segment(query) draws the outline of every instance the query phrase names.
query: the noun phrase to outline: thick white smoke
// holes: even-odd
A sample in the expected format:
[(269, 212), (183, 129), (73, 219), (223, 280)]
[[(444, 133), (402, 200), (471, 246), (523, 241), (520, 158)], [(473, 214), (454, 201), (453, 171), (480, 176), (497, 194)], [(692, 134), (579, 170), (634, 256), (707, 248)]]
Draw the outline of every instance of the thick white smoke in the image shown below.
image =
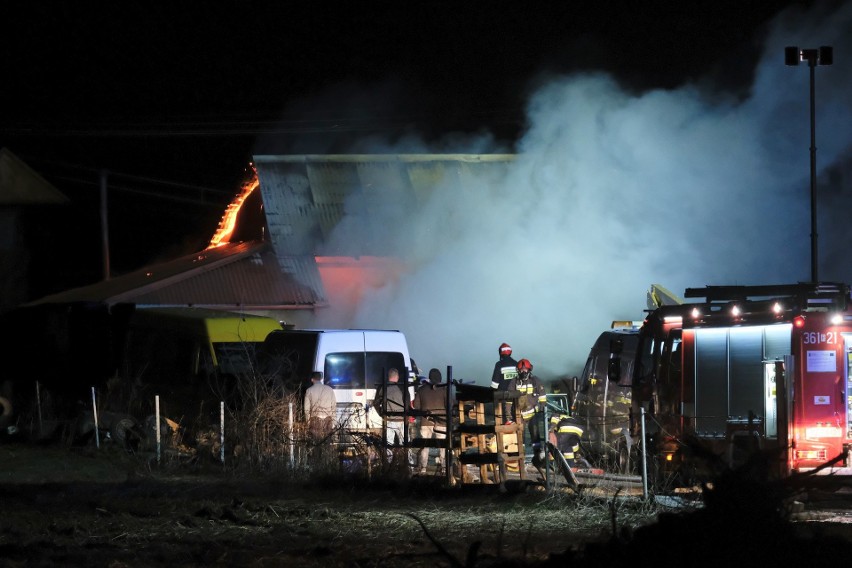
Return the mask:
[[(438, 186), (411, 220), (386, 236), (397, 243), (409, 269), (399, 281), (368, 293), (355, 319), (337, 325), (403, 329), (420, 369), (453, 367), (454, 378), (487, 385), (500, 343), (512, 344), (516, 358), (529, 358), (543, 379), (579, 374), (594, 338), (615, 319), (642, 319), (648, 285), (658, 282), (679, 295), (688, 287), (788, 283), (810, 280), (809, 115), (809, 66), (785, 67), (784, 46), (834, 46), (835, 65), (816, 69), (818, 161), (820, 176), (820, 281), (852, 281), (845, 252), (852, 200), (840, 160), (849, 157), (852, 139), (851, 76), (852, 4), (833, 11), (782, 14), (768, 36), (750, 94), (745, 100), (703, 92), (697, 85), (635, 94), (622, 91), (615, 78), (600, 72), (554, 78), (532, 95), (528, 105), (528, 128), (517, 146), (518, 161), (500, 179), (484, 179), (462, 194)], [(410, 152), (409, 147), (383, 145), (380, 152)], [(483, 152), (481, 137), (465, 151)]]

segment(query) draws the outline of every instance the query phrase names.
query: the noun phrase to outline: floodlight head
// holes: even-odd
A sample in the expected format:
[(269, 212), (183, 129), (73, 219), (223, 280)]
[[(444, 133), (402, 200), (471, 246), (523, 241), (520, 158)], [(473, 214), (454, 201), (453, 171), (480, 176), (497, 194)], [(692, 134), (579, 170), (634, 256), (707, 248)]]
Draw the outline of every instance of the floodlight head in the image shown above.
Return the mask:
[(789, 46), (785, 48), (785, 64), (789, 66), (797, 66), (801, 60), (801, 54), (799, 49), (795, 46)]
[(833, 61), (833, 47), (829, 46), (819, 46), (819, 65), (832, 65)]

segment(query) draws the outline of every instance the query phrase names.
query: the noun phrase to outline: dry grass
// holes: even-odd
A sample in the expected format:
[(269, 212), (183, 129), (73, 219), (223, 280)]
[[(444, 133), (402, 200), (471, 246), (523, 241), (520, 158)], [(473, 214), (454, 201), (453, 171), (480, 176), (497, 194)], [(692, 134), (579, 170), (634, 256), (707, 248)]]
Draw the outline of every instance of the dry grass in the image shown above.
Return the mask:
[[(372, 566), (447, 566), (532, 565), (546, 560), (553, 553), (609, 538), (612, 521), (609, 502), (567, 493), (548, 494), (539, 490), (502, 494), (493, 487), (447, 488), (438, 479), (394, 480), (378, 477), (371, 481), (338, 476), (298, 481), (268, 474), (245, 475), (229, 469), (202, 470), (190, 464), (151, 468), (146, 460), (110, 448), (94, 449), (27, 447), (3, 447), (2, 459), (9, 466), (0, 486), (5, 512), (0, 524), (0, 550), (8, 561), (34, 565), (147, 566), (186, 566), (190, 565), (367, 567)], [(622, 500), (619, 506), (619, 523), (646, 523), (653, 519), (652, 510)]]
[(119, 448), (16, 447), (0, 446), (4, 475), (0, 483), (0, 498), (4, 503), (4, 516), (0, 521), (0, 551), (7, 565), (172, 566), (219, 565), (237, 566), (378, 567), (428, 567), (477, 568), (502, 567), (546, 568), (581, 563), (597, 566), (615, 566), (659, 552), (661, 541), (695, 566), (717, 566), (725, 553), (756, 546), (755, 536), (776, 549), (753, 549), (762, 557), (782, 558), (799, 550), (811, 554), (850, 553), (847, 545), (816, 536), (804, 540), (778, 513), (773, 494), (762, 481), (736, 476), (717, 482), (712, 501), (691, 511), (667, 512), (649, 502), (612, 491), (545, 491), (540, 485), (501, 494), (495, 486), (446, 487), (439, 478), (395, 478), (386, 471), (369, 478), (329, 472), (297, 478), (251, 468), (201, 467), (198, 462), (175, 460), (159, 467), (141, 454), (130, 454)]
[[(503, 494), (494, 486), (447, 487), (442, 477), (410, 479), (407, 466), (397, 469), (382, 465), (382, 453), (360, 442), (347, 448), (363, 467), (345, 471), (330, 441), (312, 441), (298, 413), (300, 395), (277, 392), (262, 381), (243, 383), (242, 399), (227, 409), (224, 448), (217, 428), (196, 429), (191, 437), (180, 422), (172, 422), (161, 452), (156, 454), (147, 435), (138, 446), (127, 447), (112, 440), (95, 449), (90, 439), (86, 446), (22, 447), (9, 450), (4, 459), (5, 474), (0, 485), (8, 513), (0, 525), (0, 553), (11, 561), (29, 559), (37, 565), (76, 564), (121, 566), (188, 565), (365, 567), (370, 566), (447, 566), (532, 565), (547, 561), (553, 555), (612, 538), (626, 527), (631, 530), (654, 521), (659, 510), (646, 502), (608, 491), (544, 491), (541, 486), (522, 484)], [(330, 437), (340, 439), (340, 424)]]

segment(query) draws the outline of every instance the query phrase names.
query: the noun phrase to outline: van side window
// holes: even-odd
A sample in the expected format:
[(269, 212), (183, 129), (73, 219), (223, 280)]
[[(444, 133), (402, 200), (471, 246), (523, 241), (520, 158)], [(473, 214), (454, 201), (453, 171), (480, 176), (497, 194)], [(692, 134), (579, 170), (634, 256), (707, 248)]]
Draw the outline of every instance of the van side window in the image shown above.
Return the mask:
[(667, 379), (673, 381), (679, 381), (681, 374), (681, 337), (680, 330), (673, 330), (668, 339), (666, 344), (664, 353), (666, 354), (665, 364), (665, 368), (661, 374)]
[(394, 367), (400, 370), (401, 377), (407, 366), (403, 354), (398, 352), (367, 352), (365, 357), (365, 352), (338, 352), (327, 354), (324, 363), (324, 371), (327, 383), (334, 388), (371, 389), (380, 384), (389, 368)]
[(375, 388), (375, 385), (381, 383), (388, 369), (393, 368), (399, 369), (400, 377), (400, 382), (407, 381), (407, 377), (405, 371), (408, 365), (402, 353), (396, 352), (372, 352), (367, 352), (366, 365), (366, 375), (368, 384), (368, 388)]
[(594, 364), (595, 360), (594, 357), (589, 357), (586, 362), (585, 367), (581, 375), (583, 378), (582, 382), (579, 388), (579, 394), (587, 394), (591, 385), (590, 379), (594, 372)]

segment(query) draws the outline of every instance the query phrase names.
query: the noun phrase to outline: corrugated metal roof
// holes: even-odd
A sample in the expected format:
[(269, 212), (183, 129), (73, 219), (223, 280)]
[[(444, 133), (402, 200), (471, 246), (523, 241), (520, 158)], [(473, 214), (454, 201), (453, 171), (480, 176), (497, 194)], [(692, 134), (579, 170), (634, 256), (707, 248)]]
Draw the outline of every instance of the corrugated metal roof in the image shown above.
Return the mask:
[(93, 284), (42, 298), (31, 304), (93, 302), (110, 304), (133, 303), (140, 305), (178, 305), (249, 309), (299, 307), (315, 307), (326, 303), (325, 297), (316, 293), (309, 278), (298, 271), (299, 263), (283, 268), (268, 243), (256, 242), (230, 243)]
[(292, 268), (285, 270), (279, 263), (271, 248), (261, 253), (257, 253), (232, 263), (219, 266), (208, 272), (135, 297), (133, 301), (138, 305), (187, 305), (223, 308), (260, 309), (312, 308), (327, 303), (321, 295), (322, 287), (315, 288), (302, 282), (306, 277)]
[[(402, 219), (413, 214), (437, 185), (446, 186), (460, 192), (478, 185), (472, 181), (486, 179), (483, 174), (499, 175), (500, 167), (513, 161), (515, 154), (410, 154), (360, 155), (258, 155), (253, 158), (260, 184), (270, 238), (277, 253), (309, 255), (356, 256), (386, 256), (392, 253), (388, 240), (382, 237), (381, 228), (394, 219)], [(359, 239), (341, 239), (331, 242), (329, 236), (344, 217), (360, 231)]]
[(57, 189), (6, 148), (1, 148), (0, 153), (0, 205), (63, 204), (70, 200)]

